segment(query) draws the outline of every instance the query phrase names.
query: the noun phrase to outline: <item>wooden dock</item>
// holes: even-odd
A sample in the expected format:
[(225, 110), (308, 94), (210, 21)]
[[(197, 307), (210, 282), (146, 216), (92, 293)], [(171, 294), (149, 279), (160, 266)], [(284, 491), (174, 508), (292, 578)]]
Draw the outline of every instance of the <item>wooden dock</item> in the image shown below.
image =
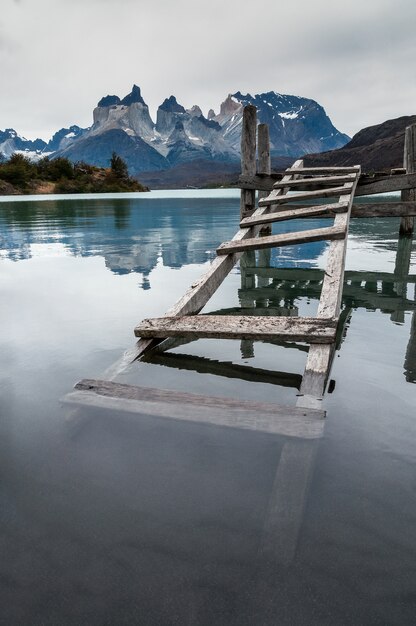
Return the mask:
[[(370, 177), (362, 175), (360, 166), (307, 168), (299, 159), (281, 175), (271, 173), (268, 126), (256, 123), (256, 108), (250, 105), (244, 109), (241, 148), (242, 161), (240, 215), (240, 227), (231, 241), (224, 242), (217, 248), (217, 255), (206, 271), (162, 317), (143, 320), (134, 330), (138, 340), (135, 346), (107, 371), (104, 380), (81, 380), (65, 398), (66, 402), (129, 414), (270, 433), (285, 438), (266, 517), (260, 552), (288, 565), (295, 553), (308, 482), (312, 471), (317, 442), (323, 433), (325, 412), (322, 405), (336, 348), (340, 343), (351, 305), (363, 301), (376, 308), (393, 306), (392, 321), (403, 321), (397, 297), (405, 308), (414, 309), (411, 336), (405, 362), (406, 376), (416, 376), (414, 349), (416, 342), (416, 304), (406, 300), (414, 216), (416, 212), (416, 126), (406, 130), (404, 173)], [(126, 367), (139, 358), (171, 367), (291, 387), (298, 389), (296, 407), (208, 396), (121, 384), (113, 381)], [(364, 280), (359, 272), (344, 272), (350, 218), (401, 217), (399, 249), (394, 274), (377, 274)], [(253, 356), (255, 340), (293, 347), (307, 353), (303, 376), (280, 371), (268, 372), (261, 369), (173, 353), (166, 351), (199, 338), (240, 340), (243, 357)], [(326, 269), (322, 270), (271, 268), (268, 262), (271, 248), (304, 244), (316, 241), (329, 241)], [(199, 314), (238, 261), (241, 265), (242, 285), (240, 296), (242, 308), (207, 315)], [(289, 306), (290, 292), (283, 284), (288, 279), (301, 286), (304, 293), (319, 299), (316, 317), (299, 317), (297, 309)], [(402, 202), (354, 203), (355, 197), (401, 190)], [(296, 228), (297, 221), (316, 217), (332, 220), (329, 226), (309, 229)], [(293, 223), (291, 232), (271, 234), (272, 223)], [(377, 294), (377, 283), (382, 281), (383, 294)]]
[[(401, 232), (411, 236), (416, 208), (416, 127), (407, 128), (404, 152), (404, 169), (389, 175), (366, 176), (362, 174), (360, 165), (329, 167), (305, 167), (302, 160), (298, 160), (281, 175), (271, 172), (269, 134), (267, 124), (257, 124), (255, 107), (250, 105), (244, 108), (241, 145), (241, 177), (240, 228), (231, 241), (224, 242), (217, 248), (217, 256), (208, 269), (162, 317), (143, 320), (134, 330), (138, 343), (107, 374), (113, 380), (125, 366), (146, 355), (160, 355), (171, 348), (199, 338), (238, 339), (248, 355), (252, 354), (254, 341), (281, 342), (307, 350), (307, 358), (297, 400), (297, 407), (320, 410), (333, 359), (344, 289), (344, 271), (350, 218), (397, 216), (401, 218)], [(318, 241), (329, 241), (327, 264), (321, 279), (307, 285), (307, 292), (320, 297), (316, 317), (300, 317), (284, 307), (264, 307), (253, 311), (251, 307), (227, 314), (198, 315), (238, 261), (247, 277), (253, 253), (268, 255), (271, 248), (304, 244)], [(390, 192), (401, 189), (402, 202), (355, 204), (354, 199), (359, 196)], [(333, 224), (313, 229), (296, 228), (296, 221), (316, 217), (329, 219)], [(294, 226), (290, 232), (272, 234), (271, 225), (288, 220)], [(357, 292), (357, 283), (349, 285), (346, 281), (345, 294)], [(250, 301), (250, 286), (247, 282), (241, 293)], [(264, 298), (271, 293), (264, 286)], [(410, 262), (410, 249), (405, 252)], [(274, 269), (265, 267), (263, 273)], [(256, 207), (256, 189), (259, 193)], [(257, 274), (263, 269), (256, 267)]]

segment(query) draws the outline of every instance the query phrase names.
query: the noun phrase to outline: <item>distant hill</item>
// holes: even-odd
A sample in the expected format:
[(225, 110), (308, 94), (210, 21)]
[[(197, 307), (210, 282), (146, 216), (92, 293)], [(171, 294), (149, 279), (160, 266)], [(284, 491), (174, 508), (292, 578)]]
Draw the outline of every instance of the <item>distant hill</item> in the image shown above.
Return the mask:
[(362, 129), (344, 146), (339, 149), (316, 154), (306, 154), (304, 158), (305, 164), (311, 166), (320, 166), (333, 165), (346, 166), (360, 164), (364, 172), (380, 171), (403, 166), (403, 156), (405, 128), (410, 125), (416, 123), (416, 115), (412, 116), (405, 116), (389, 120), (379, 124)]

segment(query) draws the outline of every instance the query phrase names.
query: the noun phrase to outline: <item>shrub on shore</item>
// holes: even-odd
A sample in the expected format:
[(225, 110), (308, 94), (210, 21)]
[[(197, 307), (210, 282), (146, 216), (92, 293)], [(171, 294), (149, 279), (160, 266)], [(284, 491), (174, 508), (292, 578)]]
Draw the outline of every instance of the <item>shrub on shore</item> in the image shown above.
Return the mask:
[(50, 188), (56, 193), (106, 193), (136, 191), (144, 191), (148, 189), (128, 175), (127, 165), (121, 157), (113, 153), (109, 168), (100, 168), (81, 162), (74, 164), (66, 158), (61, 157), (54, 159), (44, 158), (34, 163), (24, 155), (16, 152), (9, 160), (0, 159), (0, 193), (5, 193), (6, 188), (11, 193), (10, 189), (14, 189), (14, 193), (28, 194), (35, 193), (47, 183), (55, 183)]

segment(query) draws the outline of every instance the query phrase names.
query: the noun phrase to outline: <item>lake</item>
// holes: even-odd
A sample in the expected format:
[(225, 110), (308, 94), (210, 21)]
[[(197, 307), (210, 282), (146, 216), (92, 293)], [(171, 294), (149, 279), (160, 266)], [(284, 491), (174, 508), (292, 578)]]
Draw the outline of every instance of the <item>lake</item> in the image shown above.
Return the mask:
[[(7, 625), (254, 625), (414, 624), (416, 611), (416, 344), (415, 243), (411, 251), (410, 273), (396, 257), (398, 246), (398, 219), (353, 220), (350, 228), (343, 304), (345, 324), (331, 374), (331, 392), (323, 399), (327, 415), (323, 438), (307, 450), (299, 440), (291, 478), (285, 486), (285, 508), (302, 501), (296, 531), (276, 537), (270, 529), (279, 465), (287, 450), (288, 438), (265, 433), (94, 409), (74, 409), (61, 401), (81, 378), (98, 378), (134, 344), (133, 328), (145, 317), (161, 316), (205, 270), (219, 244), (233, 237), (239, 222), (239, 194), (236, 190), (183, 191), (88, 197), (84, 196), (0, 199), (0, 537), (0, 623)], [(201, 339), (131, 365), (117, 377), (118, 382), (225, 397), (294, 405), (306, 357), (304, 345)], [(320, 242), (278, 249), (235, 267), (203, 311), (263, 309), (315, 315), (328, 244)], [(300, 486), (303, 450), (311, 462), (307, 482)], [(304, 220), (302, 228), (327, 225), (326, 220)], [(295, 230), (291, 222), (274, 226), (274, 232)], [(401, 240), (400, 255), (409, 254), (412, 242)]]

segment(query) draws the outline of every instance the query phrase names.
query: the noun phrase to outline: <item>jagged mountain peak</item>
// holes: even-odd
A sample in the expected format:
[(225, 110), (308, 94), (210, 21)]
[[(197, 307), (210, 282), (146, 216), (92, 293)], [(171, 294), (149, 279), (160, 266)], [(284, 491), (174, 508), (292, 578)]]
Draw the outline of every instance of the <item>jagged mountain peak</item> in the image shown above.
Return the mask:
[(225, 100), (221, 103), (220, 108), (220, 112), (219, 116), (225, 116), (234, 114), (238, 111), (242, 110), (242, 104), (237, 98), (236, 94), (229, 94)]
[(160, 110), (173, 113), (185, 113), (186, 111), (184, 107), (178, 103), (175, 96), (171, 95), (170, 97), (165, 99), (164, 101), (159, 107)]
[(116, 95), (108, 95), (102, 98), (98, 103), (97, 107), (107, 107), (120, 105), (129, 106), (134, 103), (139, 103), (145, 105), (145, 102), (142, 97), (140, 87), (134, 84), (130, 93), (126, 95), (123, 99)]
[(203, 114), (201, 108), (197, 105), (193, 105), (191, 108), (186, 110), (186, 112), (195, 117), (203, 117)]
[(132, 91), (121, 100), (120, 104), (127, 106), (129, 106), (134, 103), (139, 103), (144, 105), (146, 104), (141, 94), (140, 86), (139, 88), (135, 83), (132, 88)]
[(119, 97), (116, 95), (108, 95), (102, 98), (101, 98), (97, 105), (99, 107), (108, 107), (110, 106), (119, 105), (121, 101)]

